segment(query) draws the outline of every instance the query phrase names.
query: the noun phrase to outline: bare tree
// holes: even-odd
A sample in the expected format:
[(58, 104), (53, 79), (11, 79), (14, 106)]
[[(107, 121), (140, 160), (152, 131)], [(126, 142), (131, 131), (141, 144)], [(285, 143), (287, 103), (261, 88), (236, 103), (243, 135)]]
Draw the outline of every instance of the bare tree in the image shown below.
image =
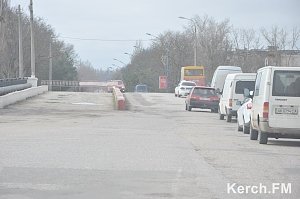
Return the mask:
[[(299, 41), (300, 37), (300, 29), (298, 27), (294, 27), (292, 30), (290, 41), (289, 44), (290, 42), (290, 48), (292, 51), (295, 50), (295, 49), (299, 50), (299, 47), (297, 45)], [(291, 56), (292, 58), (292, 52), (289, 55), (287, 63), (287, 66), (290, 66)]]
[(198, 57), (200, 57), (200, 63), (206, 67), (206, 75), (208, 80), (210, 80), (212, 76), (214, 71), (218, 65), (226, 64), (228, 60), (229, 53), (232, 49), (232, 43), (230, 39), (231, 27), (228, 18), (220, 22), (215, 21), (214, 19), (207, 16), (201, 17), (197, 16), (193, 19), (196, 21), (199, 31), (198, 40), (199, 45), (200, 43), (198, 53), (199, 51)]
[(279, 52), (279, 50), (285, 50), (285, 49), (287, 45), (287, 41), (288, 33), (282, 28), (277, 27), (279, 26), (273, 26), (270, 31), (269, 31), (264, 28), (261, 29), (261, 32), (263, 37), (266, 41), (269, 46), (270, 54), (269, 52), (269, 57), (273, 63), (272, 64), (276, 65), (280, 65), (281, 63), (281, 56)]
[[(17, 77), (18, 75), (18, 12), (16, 8), (12, 8), (7, 4), (8, 0), (0, 0), (1, 3), (0, 8), (0, 48), (0, 78)], [(34, 27), (36, 43), (36, 50), (37, 54), (36, 61), (36, 76), (40, 79), (48, 79), (49, 67), (49, 38), (55, 38), (56, 36), (54, 29), (49, 25), (45, 23), (43, 19), (36, 17), (34, 21)], [(53, 42), (53, 79), (69, 80), (73, 80), (77, 78), (77, 73), (74, 64), (77, 57), (76, 53), (74, 51), (74, 47), (56, 39)], [(30, 38), (29, 17), (22, 13), (21, 18), (23, 37), (24, 65), (24, 72), (25, 76), (30, 75)]]

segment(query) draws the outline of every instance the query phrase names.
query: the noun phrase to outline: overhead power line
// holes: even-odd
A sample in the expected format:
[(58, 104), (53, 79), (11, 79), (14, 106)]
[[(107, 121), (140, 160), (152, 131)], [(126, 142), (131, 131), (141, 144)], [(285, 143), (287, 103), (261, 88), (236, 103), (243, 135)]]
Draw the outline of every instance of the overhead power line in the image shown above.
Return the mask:
[(143, 41), (150, 41), (148, 40), (140, 40), (124, 39), (107, 39), (91, 38), (85, 38), (71, 37), (59, 36), (59, 38), (69, 39), (76, 40), (89, 41), (93, 41), (108, 42), (128, 42)]

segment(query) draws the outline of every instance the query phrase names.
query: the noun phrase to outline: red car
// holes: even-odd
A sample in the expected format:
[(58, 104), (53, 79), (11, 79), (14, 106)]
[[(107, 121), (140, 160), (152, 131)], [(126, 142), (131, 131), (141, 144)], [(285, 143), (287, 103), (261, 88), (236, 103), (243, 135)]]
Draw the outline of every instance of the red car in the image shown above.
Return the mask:
[(113, 88), (114, 87), (115, 87), (119, 88), (122, 93), (126, 92), (125, 91), (125, 87), (124, 84), (122, 80), (111, 80), (111, 81), (107, 83), (107, 90), (108, 92), (112, 92)]
[(186, 99), (185, 104), (186, 102), (186, 110), (191, 111), (193, 107), (194, 108), (211, 109), (211, 112), (218, 112), (219, 100), (219, 98), (214, 88), (209, 87), (195, 86), (191, 91), (187, 98)]

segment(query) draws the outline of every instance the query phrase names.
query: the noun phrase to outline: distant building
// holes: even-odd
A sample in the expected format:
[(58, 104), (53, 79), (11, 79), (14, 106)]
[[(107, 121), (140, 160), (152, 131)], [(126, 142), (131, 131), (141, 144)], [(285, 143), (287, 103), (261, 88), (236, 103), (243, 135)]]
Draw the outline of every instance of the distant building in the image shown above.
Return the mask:
[(246, 72), (254, 72), (259, 68), (269, 65), (276, 66), (300, 66), (300, 50), (277, 50), (277, 48), (273, 46), (271, 46), (267, 48), (269, 49), (253, 49), (249, 50), (245, 49), (237, 49), (231, 52), (229, 56), (230, 64), (235, 65), (242, 67), (243, 71)]

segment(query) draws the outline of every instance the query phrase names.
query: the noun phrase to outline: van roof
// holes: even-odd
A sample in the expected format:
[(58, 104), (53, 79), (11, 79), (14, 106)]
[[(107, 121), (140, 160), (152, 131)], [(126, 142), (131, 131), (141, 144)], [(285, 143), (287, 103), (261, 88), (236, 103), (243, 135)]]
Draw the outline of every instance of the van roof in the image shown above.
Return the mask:
[(263, 67), (257, 70), (259, 71), (265, 69), (270, 69), (283, 70), (287, 70), (285, 69), (292, 70), (300, 70), (300, 67), (296, 66), (298, 67), (292, 67), (294, 66), (290, 67), (278, 66), (267, 66)]
[(237, 71), (235, 70), (241, 71), (241, 67), (235, 66), (218, 66), (216, 70), (232, 70)]
[(256, 77), (256, 73), (236, 73), (232, 74), (228, 74), (226, 78), (227, 79), (234, 79), (240, 77)]

